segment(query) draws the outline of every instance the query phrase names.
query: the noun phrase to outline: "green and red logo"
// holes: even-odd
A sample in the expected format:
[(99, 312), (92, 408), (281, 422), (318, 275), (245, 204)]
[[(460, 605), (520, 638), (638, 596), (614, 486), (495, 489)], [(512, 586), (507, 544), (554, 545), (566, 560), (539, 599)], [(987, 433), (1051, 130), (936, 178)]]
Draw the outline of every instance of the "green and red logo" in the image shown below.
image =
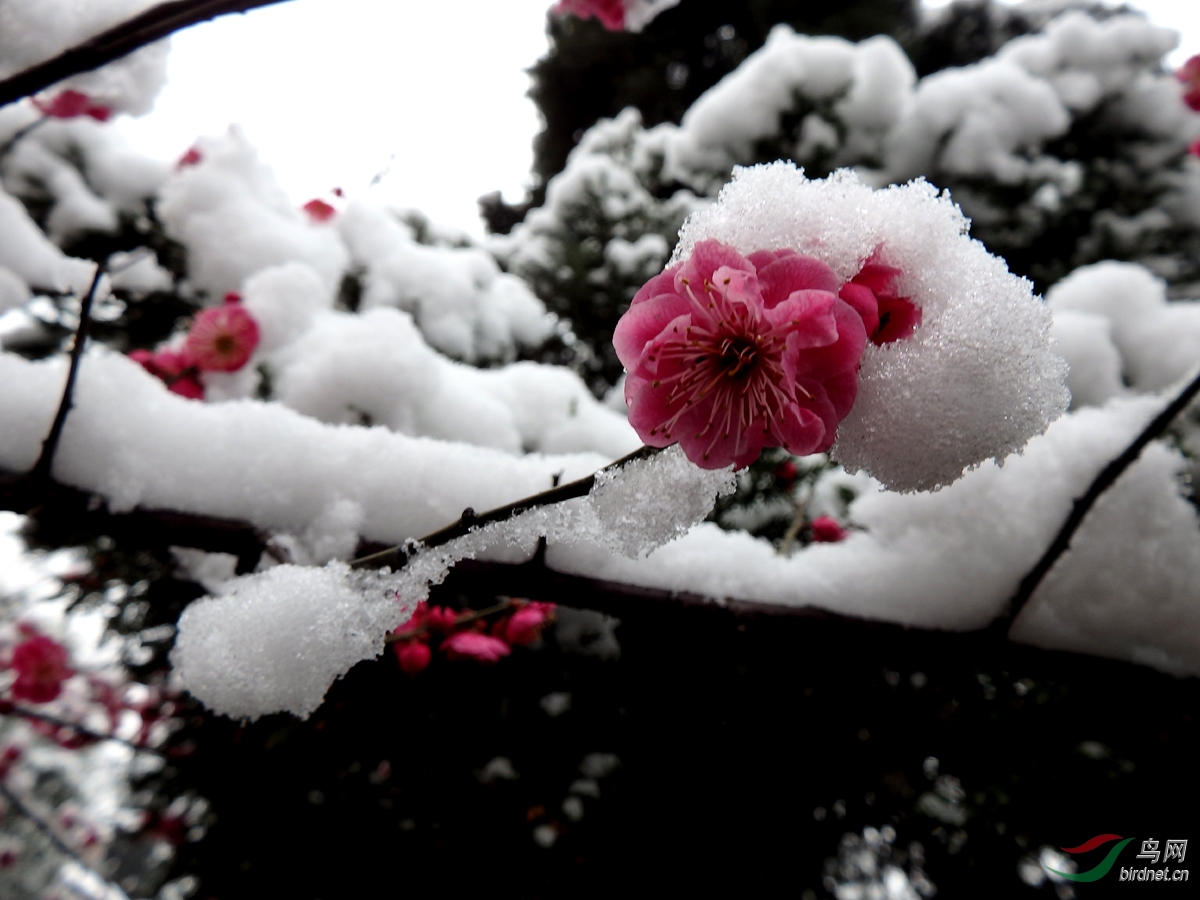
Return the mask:
[(1061, 848), (1063, 852), (1074, 855), (1087, 853), (1099, 847), (1112, 841), (1120, 841), (1111, 848), (1101, 862), (1087, 871), (1076, 873), (1061, 872), (1047, 867), (1048, 871), (1065, 879), (1076, 882), (1092, 882), (1098, 880), (1110, 871), (1120, 853), (1133, 839), (1114, 834), (1100, 834), (1075, 847), (1069, 848)]

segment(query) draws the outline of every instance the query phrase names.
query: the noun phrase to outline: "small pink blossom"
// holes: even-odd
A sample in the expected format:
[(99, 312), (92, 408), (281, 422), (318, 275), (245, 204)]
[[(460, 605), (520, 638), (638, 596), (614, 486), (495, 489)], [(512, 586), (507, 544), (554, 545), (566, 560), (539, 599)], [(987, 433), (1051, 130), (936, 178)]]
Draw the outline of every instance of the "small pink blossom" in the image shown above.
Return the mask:
[(828, 516), (820, 516), (811, 521), (810, 528), (812, 542), (823, 543), (840, 542), (848, 536), (848, 532), (834, 519)]
[(199, 370), (231, 372), (242, 368), (250, 358), (259, 342), (259, 328), (253, 317), (237, 302), (228, 302), (223, 306), (204, 310), (197, 315), (185, 342), (185, 349)]
[(1200, 112), (1200, 54), (1190, 57), (1175, 74), (1177, 79), (1184, 85), (1184, 102), (1193, 110)]
[(509, 644), (527, 646), (538, 638), (543, 628), (553, 616), (555, 604), (534, 601), (522, 606), (507, 619), (501, 621), (502, 631), (501, 635)]
[(397, 658), (401, 670), (410, 675), (414, 675), (424, 670), (429, 665), (432, 655), (430, 648), (424, 642), (413, 640), (393, 644), (393, 651)]
[(138, 349), (130, 352), (128, 356), (149, 372), (159, 378), (167, 384), (169, 390), (189, 399), (204, 400), (204, 388), (198, 379), (196, 364), (186, 350), (179, 351), (168, 348), (152, 352), (144, 349)]
[(203, 154), (197, 147), (193, 146), (186, 151), (176, 162), (176, 169), (180, 170), (187, 167), (199, 165), (203, 160)]
[(84, 94), (68, 89), (59, 93), (48, 101), (37, 98), (31, 98), (31, 102), (42, 114), (53, 118), (66, 119), (87, 116), (101, 122), (107, 121), (111, 114), (111, 108), (95, 104)]
[(798, 475), (798, 471), (794, 462), (790, 459), (787, 459), (777, 465), (773, 473), (774, 479), (781, 488), (785, 490), (791, 487)]
[(486, 663), (493, 663), (510, 654), (511, 649), (508, 643), (501, 639), (474, 631), (461, 631), (447, 637), (441, 644), (441, 648), (450, 659), (469, 658)]
[(900, 297), (894, 285), (895, 279), (901, 274), (901, 270), (878, 262), (878, 253), (871, 257), (858, 273), (840, 289), (839, 296), (853, 307), (862, 317), (866, 331), (871, 341), (877, 345), (908, 338), (920, 324), (922, 319), (921, 310), (914, 305), (909, 298)]
[(1189, 146), (1188, 151), (1190, 154), (1199, 158), (1200, 158), (1200, 139), (1198, 139)]
[(44, 703), (56, 699), (61, 692), (63, 682), (75, 673), (68, 664), (69, 654), (65, 647), (47, 636), (39, 635), (27, 638), (13, 649), (11, 666), (18, 674), (12, 686), (13, 698), (38, 703)]
[(551, 10), (556, 16), (573, 15), (581, 19), (596, 18), (607, 31), (624, 31), (626, 23), (626, 12), (624, 0), (560, 0)]
[(313, 199), (304, 204), (302, 208), (314, 222), (321, 223), (329, 221), (336, 213), (335, 207), (320, 199)]
[(614, 347), (627, 372), (625, 391), (631, 424), (645, 443), (662, 448), (678, 441), (688, 458), (703, 468), (744, 467), (754, 461), (765, 446), (781, 446), (797, 456), (826, 451), (834, 442), (838, 423), (849, 413), (857, 392), (857, 369), (867, 339), (863, 319), (850, 304), (836, 296), (841, 284), (824, 262), (786, 250), (756, 252), (747, 257), (713, 239), (697, 243), (690, 258), (658, 275), (640, 289), (614, 331)]

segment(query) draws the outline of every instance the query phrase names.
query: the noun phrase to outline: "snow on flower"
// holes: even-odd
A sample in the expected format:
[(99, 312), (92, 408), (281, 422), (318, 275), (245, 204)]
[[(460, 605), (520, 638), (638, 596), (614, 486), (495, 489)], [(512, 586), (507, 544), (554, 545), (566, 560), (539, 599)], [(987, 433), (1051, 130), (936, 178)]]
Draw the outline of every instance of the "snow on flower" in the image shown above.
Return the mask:
[(854, 308), (838, 297), (839, 279), (826, 264), (788, 249), (756, 252), (747, 257), (714, 239), (699, 242), (687, 262), (671, 267), (641, 288), (615, 330), (614, 346), (628, 373), (625, 390), (632, 425), (646, 444), (662, 447), (678, 442), (689, 459), (704, 468), (743, 467), (754, 461), (765, 446), (782, 446), (798, 456), (825, 451), (833, 444), (838, 423), (853, 406), (857, 387), (856, 371), (866, 340), (863, 321)]
[[(886, 326), (862, 352), (853, 407), (837, 425), (833, 457), (850, 471), (865, 470), (891, 489), (905, 491), (937, 489), (958, 479), (967, 468), (1017, 452), (1067, 408), (1066, 363), (1050, 347), (1050, 314), (1025, 280), (1011, 274), (1004, 263), (967, 235), (969, 223), (949, 197), (921, 180), (876, 191), (843, 169), (824, 179), (810, 180), (791, 163), (780, 162), (737, 169), (713, 205), (692, 215), (684, 224), (672, 264), (689, 262), (707, 242), (716, 240), (744, 255), (768, 249), (787, 250), (815, 258), (834, 272), (837, 284), (857, 284), (874, 294), (878, 311), (891, 313)], [(841, 288), (856, 303), (866, 298), (862, 292)], [(650, 360), (622, 358), (643, 368)]]
[(1193, 110), (1200, 112), (1200, 55), (1195, 55), (1188, 59), (1180, 69), (1176, 71), (1176, 77), (1184, 86), (1183, 100)]
[(447, 637), (441, 644), (441, 649), (450, 658), (468, 658), (487, 663), (497, 662), (500, 658), (510, 655), (512, 649), (504, 640), (477, 632), (469, 631), (461, 631)]
[(80, 92), (68, 89), (60, 92), (48, 101), (37, 98), (31, 98), (31, 102), (42, 114), (52, 118), (65, 119), (87, 116), (101, 122), (108, 121), (112, 110), (106, 106), (94, 104), (88, 96)]
[(33, 635), (20, 643), (13, 649), (11, 666), (18, 674), (11, 688), (12, 695), (15, 699), (43, 703), (56, 699), (61, 692), (63, 682), (75, 673), (69, 666), (69, 653), (61, 644), (44, 635)]
[(242, 368), (250, 358), (259, 342), (259, 328), (253, 317), (241, 305), (238, 298), (222, 306), (202, 311), (196, 317), (186, 340), (185, 349), (198, 368), (205, 371), (231, 372)]

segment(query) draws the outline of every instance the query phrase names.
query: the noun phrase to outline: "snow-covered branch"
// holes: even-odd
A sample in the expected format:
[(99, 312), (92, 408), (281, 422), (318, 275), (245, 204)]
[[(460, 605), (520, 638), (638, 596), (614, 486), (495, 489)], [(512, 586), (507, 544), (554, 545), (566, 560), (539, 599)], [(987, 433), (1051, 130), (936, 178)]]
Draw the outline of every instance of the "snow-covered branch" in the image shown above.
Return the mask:
[(153, 7), (103, 32), (48, 59), (0, 81), (0, 107), (38, 92), (71, 76), (94, 70), (182, 29), (217, 17), (278, 3), (285, 0), (173, 0)]

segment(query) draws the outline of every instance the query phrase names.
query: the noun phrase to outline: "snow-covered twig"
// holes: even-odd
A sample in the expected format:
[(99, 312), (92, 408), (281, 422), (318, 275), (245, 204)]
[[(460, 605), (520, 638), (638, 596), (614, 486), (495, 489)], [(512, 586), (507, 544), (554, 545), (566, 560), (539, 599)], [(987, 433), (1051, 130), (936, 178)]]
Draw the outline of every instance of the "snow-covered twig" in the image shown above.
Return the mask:
[(7, 701), (0, 701), (0, 715), (16, 715), (27, 719), (39, 721), (60, 728), (65, 728), (75, 732), (91, 740), (117, 743), (139, 752), (144, 752), (162, 756), (161, 752), (153, 748), (110, 734), (105, 734), (76, 723), (70, 722), (41, 712), (17, 705)]
[(184, 28), (227, 14), (245, 12), (255, 8), (275, 4), (285, 0), (175, 0), (156, 6), (39, 64), (0, 81), (0, 107), (38, 92), (73, 75), (91, 71)]
[[(465, 535), (474, 528), (506, 520), (528, 510), (586, 496), (594, 488), (597, 474), (617, 469), (634, 460), (649, 458), (661, 452), (661, 448), (643, 447), (585, 477), (480, 514), (468, 507), (457, 521), (414, 542), (423, 549), (440, 546)], [(350, 565), (357, 569), (402, 568), (410, 556), (406, 545), (399, 545), (353, 560)]]
[(1098, 474), (1085, 493), (1074, 501), (1071, 512), (1053, 541), (1029, 573), (1023, 578), (1007, 612), (999, 617), (987, 629), (1005, 635), (1042, 581), (1062, 555), (1069, 549), (1072, 538), (1095, 503), (1138, 458), (1146, 446), (1161, 435), (1176, 417), (1185, 410), (1200, 391), (1200, 373), (1197, 374), (1168, 405), (1151, 421), (1127, 448)]

